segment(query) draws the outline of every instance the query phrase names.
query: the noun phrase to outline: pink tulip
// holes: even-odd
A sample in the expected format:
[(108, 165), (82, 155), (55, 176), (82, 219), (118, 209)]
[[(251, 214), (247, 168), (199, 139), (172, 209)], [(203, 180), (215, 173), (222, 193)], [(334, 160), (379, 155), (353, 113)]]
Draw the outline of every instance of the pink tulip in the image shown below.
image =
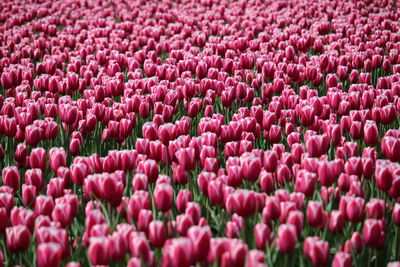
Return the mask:
[(18, 170), (17, 167), (13, 166), (9, 167), (5, 167), (2, 171), (2, 178), (3, 184), (8, 186), (12, 188), (15, 192), (19, 190), (20, 184), (20, 175)]
[(291, 253), (294, 249), (295, 246), (297, 242), (297, 237), (296, 228), (294, 225), (290, 224), (282, 224), (279, 226), (278, 233), (278, 238), (277, 245), (282, 252), (285, 253)]
[(59, 244), (49, 242), (51, 243), (42, 243), (38, 245), (37, 250), (37, 265), (41, 267), (54, 266), (59, 266), (60, 262), (61, 262), (62, 252), (62, 248)]
[(30, 233), (27, 227), (23, 225), (19, 225), (11, 227), (10, 227), (6, 229), (6, 243), (7, 249), (11, 252), (16, 253), (14, 252), (24, 251), (29, 247), (30, 241)]

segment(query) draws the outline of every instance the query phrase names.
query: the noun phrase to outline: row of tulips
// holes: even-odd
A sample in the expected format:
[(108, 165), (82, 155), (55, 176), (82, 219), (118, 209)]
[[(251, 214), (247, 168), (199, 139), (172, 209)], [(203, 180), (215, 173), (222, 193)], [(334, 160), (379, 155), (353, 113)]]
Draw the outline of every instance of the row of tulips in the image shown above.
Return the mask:
[(0, 214), (0, 266), (165, 266), (335, 266), (400, 266), (400, 119), (400, 16), (397, 0), (313, 1), (298, 2), (246, 0), (156, 1), (131, 0), (95, 1), (11, 1), (0, 1)]

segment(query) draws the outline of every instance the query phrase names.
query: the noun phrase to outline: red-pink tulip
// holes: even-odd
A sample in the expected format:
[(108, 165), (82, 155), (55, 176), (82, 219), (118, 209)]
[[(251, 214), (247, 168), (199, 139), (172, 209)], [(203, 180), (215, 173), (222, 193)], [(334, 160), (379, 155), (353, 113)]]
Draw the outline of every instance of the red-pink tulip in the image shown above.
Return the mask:
[(6, 243), (7, 249), (11, 252), (15, 253), (16, 252), (24, 251), (29, 247), (30, 241), (30, 233), (27, 227), (23, 225), (18, 225), (16, 226), (10, 227), (6, 229)]
[(62, 248), (59, 244), (50, 242), (48, 243), (42, 243), (37, 246), (37, 266), (40, 267), (53, 267), (59, 266), (62, 256)]
[(281, 224), (278, 229), (277, 245), (282, 253), (291, 253), (294, 249), (297, 242), (297, 235), (296, 228), (294, 225), (290, 224)]

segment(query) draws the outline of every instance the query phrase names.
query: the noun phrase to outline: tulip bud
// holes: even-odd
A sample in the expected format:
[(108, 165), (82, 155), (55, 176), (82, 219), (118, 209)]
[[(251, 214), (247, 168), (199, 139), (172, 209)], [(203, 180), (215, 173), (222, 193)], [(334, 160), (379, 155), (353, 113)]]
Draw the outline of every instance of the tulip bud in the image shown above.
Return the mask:
[(164, 184), (160, 184), (156, 185), (154, 192), (154, 198), (155, 204), (158, 210), (165, 212), (169, 210), (172, 206), (173, 200), (173, 189), (171, 185), (170, 184), (162, 183)]
[(383, 247), (385, 240), (385, 234), (382, 221), (381, 221), (374, 219), (368, 219), (364, 221), (363, 230), (363, 238), (365, 243), (370, 246), (379, 249)]
[(2, 178), (3, 184), (10, 187), (16, 192), (19, 190), (20, 184), (20, 175), (18, 170), (17, 167), (13, 166), (8, 166), (10, 167), (5, 167), (2, 171)]
[(66, 165), (66, 153), (64, 149), (65, 148), (56, 148), (54, 147), (50, 149), (49, 154), (49, 163), (50, 167), (54, 173), (57, 173), (58, 168), (61, 167), (65, 167)]
[(50, 216), (52, 211), (54, 207), (54, 203), (52, 197), (48, 196), (41, 195), (37, 197), (35, 201), (35, 215), (37, 216), (42, 215), (46, 215)]
[(210, 245), (211, 237), (212, 237), (211, 230), (209, 226), (193, 226), (188, 230), (187, 235), (187, 237), (191, 240), (193, 248), (193, 254), (194, 258), (197, 262), (201, 262), (205, 260), (208, 254), (210, 249)]
[(364, 126), (364, 139), (366, 144), (370, 146), (375, 146), (378, 144), (379, 138), (379, 134), (377, 126), (375, 122), (370, 120), (367, 120)]
[(8, 250), (13, 253), (17, 252), (24, 251), (29, 247), (30, 241), (30, 234), (29, 230), (26, 226), (22, 225), (18, 225), (16, 226), (10, 227), (6, 229), (6, 245)]
[(255, 228), (254, 226), (254, 231), (255, 241), (257, 249), (261, 250), (265, 250), (267, 242), (270, 244), (272, 243), (273, 239), (273, 231), (272, 233), (268, 225), (264, 224), (256, 224)]
[(398, 226), (400, 226), (400, 203), (396, 203), (393, 208), (392, 215), (393, 222)]
[(332, 267), (351, 267), (352, 265), (352, 258), (350, 254), (345, 252), (339, 251), (338, 251), (333, 258)]
[(366, 214), (368, 218), (379, 219), (383, 218), (385, 214), (385, 201), (381, 199), (370, 199), (370, 201), (365, 205)]
[(341, 211), (336, 210), (332, 210), (329, 216), (329, 220), (328, 227), (331, 233), (338, 234), (342, 233), (344, 224), (344, 216)]
[(46, 153), (45, 149), (41, 148), (36, 148), (32, 150), (30, 155), (29, 158), (29, 163), (31, 168), (38, 168), (42, 170), (42, 172), (44, 172), (46, 168)]
[(36, 187), (37, 191), (38, 192), (42, 190), (43, 186), (43, 175), (41, 169), (30, 169), (25, 172), (25, 181), (27, 185), (32, 185)]
[(345, 246), (345, 252), (350, 253), (357, 253), (357, 254), (361, 252), (363, 248), (363, 241), (361, 236), (359, 232), (354, 232), (350, 240), (346, 241)]
[(175, 229), (176, 227), (176, 231), (181, 237), (186, 236), (186, 234), (190, 227), (194, 225), (192, 218), (189, 215), (185, 214), (181, 214), (176, 217), (176, 224)]
[(281, 224), (278, 229), (278, 236), (277, 245), (282, 253), (291, 253), (294, 249), (297, 242), (297, 235), (296, 228), (294, 225), (290, 224)]
[(148, 228), (149, 234), (149, 238), (151, 242), (153, 245), (154, 246), (158, 248), (163, 246), (166, 240), (166, 230), (163, 222), (161, 221), (151, 221)]
[(94, 265), (108, 265), (109, 261), (108, 254), (108, 248), (109, 250), (108, 243), (109, 243), (107, 238), (105, 237), (94, 237), (90, 238), (90, 244), (88, 250), (88, 256), (91, 264)]
[(56, 267), (60, 264), (62, 256), (62, 248), (59, 244), (51, 242), (47, 243), (42, 243), (37, 246), (37, 266), (40, 267)]
[(239, 238), (240, 234), (240, 229), (237, 223), (233, 221), (228, 221), (226, 224), (226, 236), (229, 238)]
[(320, 226), (322, 222), (321, 218), (322, 218), (325, 216), (323, 215), (324, 211), (322, 205), (320, 202), (313, 201), (309, 201), (307, 207), (307, 221), (310, 226), (315, 227)]

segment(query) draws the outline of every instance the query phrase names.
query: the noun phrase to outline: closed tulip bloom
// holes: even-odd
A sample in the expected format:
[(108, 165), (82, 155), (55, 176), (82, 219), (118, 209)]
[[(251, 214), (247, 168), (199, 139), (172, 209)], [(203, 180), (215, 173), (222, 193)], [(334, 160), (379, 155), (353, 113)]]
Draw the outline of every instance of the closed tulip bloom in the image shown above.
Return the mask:
[(312, 196), (314, 193), (316, 181), (316, 176), (314, 173), (306, 171), (307, 170), (301, 170), (297, 172), (295, 181), (295, 185), (294, 187), (296, 192), (300, 192), (304, 194), (306, 196)]
[(305, 241), (304, 251), (305, 253), (305, 257), (311, 259), (312, 262), (314, 266), (325, 266), (328, 264), (329, 258), (329, 246), (328, 242), (320, 240), (319, 239), (319, 238), (308, 237), (308, 239), (312, 239), (309, 242)]
[(30, 241), (30, 234), (29, 230), (26, 226), (22, 225), (18, 225), (16, 226), (10, 227), (6, 229), (6, 245), (8, 250), (13, 253), (17, 252), (24, 251), (29, 247)]
[(268, 225), (264, 224), (256, 224), (254, 228), (254, 231), (255, 241), (257, 249), (261, 250), (265, 250), (267, 242), (269, 243), (267, 244), (271, 244), (273, 240), (273, 231), (272, 233)]
[(77, 138), (72, 138), (70, 142), (69, 149), (70, 154), (74, 156), (78, 155), (80, 153), (81, 145), (81, 141)]
[[(14, 205), (14, 196), (13, 194), (8, 192), (3, 192), (5, 193), (0, 193), (0, 206), (1, 208), (5, 208), (7, 212), (7, 214), (9, 214)], [(12, 190), (10, 187), (10, 191)]]
[(37, 260), (37, 266), (40, 267), (56, 267), (60, 264), (62, 256), (62, 247), (57, 243), (50, 242), (48, 243), (42, 243), (37, 246), (37, 252), (36, 250)]
[(378, 187), (381, 191), (386, 192), (391, 188), (393, 182), (394, 176), (390, 167), (390, 165), (387, 161), (381, 160), (377, 160), (375, 170), (375, 180)]
[(235, 191), (227, 197), (225, 205), (228, 212), (232, 212), (236, 213), (241, 216), (246, 216), (251, 215), (255, 213), (257, 209), (257, 203), (256, 196), (254, 191), (244, 190), (240, 189)]
[(73, 163), (72, 165), (71, 163), (70, 169), (72, 177), (72, 181), (76, 184), (80, 186), (82, 186), (84, 182), (84, 180), (88, 174), (88, 168), (86, 164), (82, 163)]
[(164, 183), (162, 184), (158, 184), (155, 188), (154, 192), (154, 196), (155, 204), (158, 210), (165, 212), (169, 210), (172, 206), (173, 198), (173, 189), (171, 185)]
[(46, 187), (46, 193), (48, 196), (52, 196), (53, 198), (57, 198), (62, 196), (64, 194), (65, 184), (64, 180), (61, 178), (57, 177), (49, 180), (49, 182)]
[(239, 226), (236, 222), (232, 221), (228, 221), (226, 224), (226, 237), (231, 238), (239, 238), (240, 234), (240, 230), (241, 230)]
[(346, 241), (345, 246), (345, 252), (350, 253), (359, 253), (363, 250), (364, 244), (363, 238), (359, 232), (354, 232), (352, 235), (351, 239)]
[(345, 218), (350, 221), (354, 223), (358, 223), (358, 222), (362, 221), (363, 217), (364, 206), (365, 202), (363, 198), (359, 197), (348, 197), (346, 201), (342, 196), (342, 198), (339, 207), (340, 210), (345, 213)]
[(318, 165), (318, 177), (321, 184), (321, 185), (326, 186), (328, 187), (332, 185), (335, 179), (336, 175), (334, 168), (334, 162), (324, 161), (320, 161)]
[(3, 168), (2, 173), (2, 178), (3, 184), (10, 187), (16, 192), (19, 190), (20, 184), (20, 175), (17, 167), (13, 166), (11, 166)]
[(352, 138), (357, 140), (361, 138), (362, 134), (362, 123), (358, 121), (353, 121), (350, 126), (350, 133)]
[(186, 236), (187, 232), (188, 231), (190, 227), (194, 225), (194, 223), (192, 219), (189, 215), (185, 214), (181, 214), (176, 217), (176, 223), (175, 228), (177, 233), (181, 236)]
[(142, 265), (141, 259), (136, 257), (131, 257), (133, 258), (130, 258), (127, 264), (127, 267), (141, 267)]
[(197, 262), (204, 262), (207, 256), (210, 249), (210, 242), (212, 237), (211, 230), (209, 226), (193, 226), (188, 230), (187, 235), (187, 237), (191, 240), (193, 247), (193, 255)]
[(392, 215), (393, 222), (398, 226), (400, 226), (400, 203), (396, 203), (393, 208)]
[(351, 254), (345, 252), (339, 251), (338, 251), (333, 258), (332, 267), (351, 267), (352, 265), (352, 258)]
[(127, 252), (129, 252), (129, 245), (125, 235), (122, 231), (118, 231), (118, 230), (113, 232), (113, 233), (108, 239), (110, 251), (109, 252), (109, 258), (114, 261), (119, 261), (124, 259)]
[(36, 198), (36, 194), (37, 190), (35, 186), (31, 185), (22, 184), (22, 197), (24, 204), (28, 207), (33, 204)]
[(132, 186), (134, 191), (143, 190), (147, 191), (148, 183), (147, 175), (143, 174), (135, 174), (132, 178)]
[(8, 224), (8, 216), (7, 211), (4, 207), (0, 207), (0, 233), (3, 234), (4, 234), (6, 228)]
[(175, 183), (180, 184), (187, 184), (189, 178), (189, 174), (182, 166), (178, 165), (175, 165), (173, 162), (173, 177), (172, 177)]
[(66, 153), (64, 149), (65, 148), (51, 148), (49, 152), (49, 163), (50, 167), (54, 173), (57, 173), (58, 168), (61, 167), (65, 167), (66, 165)]
[(42, 148), (36, 148), (32, 150), (29, 157), (29, 163), (31, 168), (38, 168), (42, 170), (43, 172), (46, 168), (46, 150)]
[(310, 226), (315, 227), (319, 226), (321, 223), (321, 219), (323, 216), (324, 211), (321, 203), (316, 201), (309, 201), (307, 207), (307, 221)]
[(344, 216), (341, 211), (337, 210), (334, 210), (330, 212), (329, 218), (328, 227), (331, 233), (338, 234), (342, 233), (344, 224)]
[(195, 223), (193, 224), (198, 224), (201, 216), (201, 207), (199, 203), (195, 202), (188, 202), (186, 205), (185, 214), (189, 215), (193, 221)]
[(366, 214), (368, 218), (379, 219), (383, 218), (385, 214), (385, 201), (381, 199), (372, 199), (365, 205)]
[(282, 129), (279, 125), (272, 125), (269, 131), (269, 139), (270, 143), (275, 144), (275, 143), (279, 143), (281, 139)]
[(21, 164), (25, 162), (27, 157), (28, 149), (25, 144), (19, 143), (21, 144), (18, 144), (15, 150), (14, 154), (14, 158), (17, 163)]
[(142, 161), (138, 164), (138, 170), (140, 170), (140, 172), (146, 174), (150, 183), (154, 182), (157, 178), (159, 173), (159, 167), (157, 162), (153, 160), (149, 159), (148, 160)]
[(17, 207), (15, 206), (12, 210), (10, 216), (10, 221), (12, 226), (23, 225), (27, 227), (30, 231), (31, 232), (33, 232), (34, 228), (35, 218), (35, 214), (30, 210), (28, 210), (22, 207)]
[(304, 215), (302, 211), (296, 210), (290, 210), (288, 214), (286, 219), (286, 223), (294, 225), (296, 227), (297, 235), (299, 236), (301, 233), (303, 229), (304, 225)]
[(253, 181), (257, 180), (260, 172), (261, 172), (262, 166), (261, 160), (259, 157), (251, 156), (247, 156), (243, 158), (241, 158), (241, 164), (242, 172), (241, 172), (245, 179), (250, 180), (248, 181)]
[(396, 152), (399, 151), (400, 147), (400, 139), (392, 136), (385, 136), (382, 138), (381, 145), (382, 153), (386, 158), (396, 162), (400, 161), (400, 158), (399, 153)]
[(167, 233), (163, 222), (161, 221), (151, 221), (148, 228), (149, 236), (149, 238), (154, 247), (155, 247), (159, 248), (163, 246), (166, 240)]
[(260, 174), (259, 186), (261, 189), (261, 191), (267, 193), (267, 194), (273, 192), (274, 188), (275, 179), (273, 173), (265, 172), (267, 171), (262, 171)]
[(270, 218), (270, 219), (275, 220), (279, 218), (281, 213), (280, 202), (278, 198), (276, 197), (271, 196), (267, 197), (265, 206), (267, 213)]
[(345, 170), (347, 174), (352, 175), (356, 175), (359, 177), (361, 177), (363, 173), (363, 168), (362, 159), (359, 157), (350, 157), (345, 164)]
[(108, 248), (109, 250), (108, 243), (109, 243), (107, 238), (105, 237), (94, 237), (90, 238), (90, 244), (88, 250), (88, 256), (90, 261), (92, 265), (108, 265), (109, 261), (108, 254)]
[(63, 228), (65, 228), (69, 226), (74, 218), (71, 205), (67, 204), (56, 204), (53, 209), (52, 214), (53, 221), (58, 222), (60, 223)]
[(297, 242), (297, 235), (296, 228), (294, 225), (290, 224), (281, 224), (278, 229), (278, 236), (277, 245), (282, 253), (291, 253), (294, 249)]
[(164, 253), (162, 261), (171, 266), (177, 266), (188, 267), (194, 264), (193, 246), (191, 241), (189, 238), (185, 238), (181, 237), (182, 238), (175, 238), (168, 240), (165, 244), (163, 248)]
[(369, 179), (372, 177), (374, 171), (375, 165), (372, 159), (370, 158), (364, 158), (363, 156), (362, 160), (363, 168), (363, 174), (364, 178)]
[(311, 126), (314, 122), (315, 115), (314, 114), (314, 108), (308, 105), (307, 105), (301, 109), (300, 112), (300, 121), (303, 126), (307, 127)]
[(25, 181), (27, 185), (32, 185), (36, 187), (37, 191), (38, 192), (42, 190), (44, 182), (43, 179), (43, 173), (41, 169), (30, 169), (25, 172)]
[(382, 221), (375, 219), (368, 219), (364, 221), (363, 230), (363, 238), (365, 243), (370, 246), (378, 249), (383, 247), (385, 239), (385, 234)]
[(376, 121), (367, 120), (364, 126), (364, 139), (366, 144), (370, 146), (375, 146), (378, 144), (379, 138), (379, 134), (377, 126), (375, 122)]
[(192, 148), (182, 148), (175, 153), (175, 154), (178, 160), (180, 166), (182, 166), (186, 171), (191, 170), (195, 167), (196, 161), (195, 154), (195, 150)]
[(192, 195), (190, 191), (186, 189), (183, 189), (179, 191), (176, 197), (176, 206), (178, 211), (181, 212), (185, 212), (186, 206), (187, 203), (191, 201), (192, 197)]
[(37, 197), (35, 201), (35, 206), (34, 211), (35, 209), (35, 216), (44, 215), (50, 216), (52, 211), (54, 207), (54, 203), (52, 197), (48, 196), (41, 195)]
[(235, 188), (240, 186), (242, 182), (242, 172), (243, 168), (237, 165), (233, 165), (231, 166), (227, 166), (226, 168), (228, 176), (227, 182), (229, 186), (235, 187)]
[(144, 209), (143, 209), (139, 211), (137, 226), (139, 230), (143, 232), (148, 233), (149, 224), (153, 219), (153, 215), (152, 211)]
[(28, 145), (34, 147), (39, 144), (39, 143), (41, 140), (41, 132), (40, 134), (41, 129), (40, 128), (33, 125), (29, 125), (25, 130), (25, 140)]
[(207, 192), (209, 193), (207, 194), (210, 200), (211, 204), (216, 205), (223, 206), (224, 204), (224, 200), (223, 187), (224, 185), (222, 180), (220, 179), (216, 179), (218, 180), (213, 180), (209, 182)]
[(261, 251), (255, 249), (249, 251), (247, 257), (246, 266), (251, 267), (257, 267), (255, 266), (262, 267), (266, 267), (268, 266), (264, 263), (265, 261), (265, 253)]

